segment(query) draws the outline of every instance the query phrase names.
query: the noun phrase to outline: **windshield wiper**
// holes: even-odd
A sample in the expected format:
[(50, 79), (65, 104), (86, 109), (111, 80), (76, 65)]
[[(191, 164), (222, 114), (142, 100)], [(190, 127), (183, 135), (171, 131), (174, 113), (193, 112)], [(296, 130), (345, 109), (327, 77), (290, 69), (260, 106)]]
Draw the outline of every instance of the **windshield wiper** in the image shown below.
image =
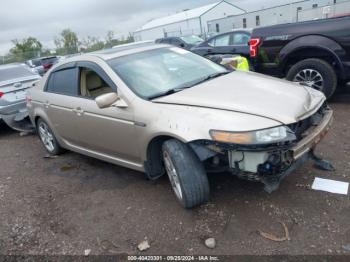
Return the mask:
[(181, 91), (187, 88), (188, 87), (185, 87), (181, 88), (177, 88), (171, 89), (165, 92), (156, 94), (152, 96), (151, 96), (147, 99), (151, 100), (161, 97), (170, 95)]
[(202, 79), (194, 84), (195, 85), (197, 85), (210, 80), (216, 78), (227, 74), (231, 72), (229, 71), (224, 71), (226, 72), (221, 72), (212, 74)]

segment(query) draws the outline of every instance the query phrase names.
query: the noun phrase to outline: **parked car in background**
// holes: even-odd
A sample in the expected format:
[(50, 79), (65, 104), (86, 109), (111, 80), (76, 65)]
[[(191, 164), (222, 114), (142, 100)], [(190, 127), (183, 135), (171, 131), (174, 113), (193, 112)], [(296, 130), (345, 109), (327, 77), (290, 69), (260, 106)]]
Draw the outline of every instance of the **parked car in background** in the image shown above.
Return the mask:
[(203, 39), (199, 37), (194, 35), (189, 35), (191, 36), (172, 37), (169, 37), (158, 39), (154, 42), (156, 43), (163, 44), (168, 44), (172, 45), (189, 50), (193, 47), (196, 46), (204, 41)]
[(202, 56), (208, 57), (214, 55), (240, 55), (249, 58), (250, 49), (249, 48), (250, 34), (250, 30), (239, 30), (217, 35), (198, 45), (192, 48), (191, 51)]
[(45, 73), (55, 64), (59, 62), (59, 58), (56, 56), (50, 56), (52, 57), (47, 57), (41, 58), (41, 62), (44, 68), (45, 72)]
[(281, 180), (309, 158), (314, 148), (327, 132), (332, 120), (332, 111), (325, 104), (325, 97), (321, 92), (305, 86), (248, 72), (235, 71), (231, 72), (211, 61), (181, 48), (153, 44), (145, 46), (135, 45), (117, 49), (111, 49), (64, 60), (45, 75), (40, 83), (28, 91), (27, 97), (29, 114), (47, 151), (51, 154), (60, 154), (63, 148), (140, 171), (145, 172), (150, 179), (155, 179), (167, 173), (172, 187), (180, 203), (188, 209), (209, 200), (209, 183), (205, 169), (230, 171), (238, 177), (263, 183), (268, 192), (276, 190)]
[(45, 70), (43, 65), (42, 64), (41, 59), (30, 59), (32, 60), (28, 60), (24, 63), (37, 73), (42, 76), (45, 74)]
[(19, 130), (23, 130), (28, 128), (28, 122), (22, 122), (28, 115), (26, 106), (25, 97), (26, 90), (32, 86), (36, 82), (41, 79), (41, 77), (24, 64), (11, 64), (0, 66), (0, 119), (4, 120), (9, 126), (15, 129)]
[(59, 57), (57, 56), (52, 56), (50, 57), (45, 57), (33, 59), (26, 61), (25, 64), (34, 69), (42, 76), (55, 64), (59, 62)]
[(350, 16), (346, 17), (336, 18), (264, 27), (254, 29), (252, 33), (252, 38), (250, 44), (250, 53), (255, 71), (266, 74), (286, 78), (291, 81), (300, 82), (323, 92), (328, 98), (332, 96), (338, 85), (340, 86), (350, 80)]

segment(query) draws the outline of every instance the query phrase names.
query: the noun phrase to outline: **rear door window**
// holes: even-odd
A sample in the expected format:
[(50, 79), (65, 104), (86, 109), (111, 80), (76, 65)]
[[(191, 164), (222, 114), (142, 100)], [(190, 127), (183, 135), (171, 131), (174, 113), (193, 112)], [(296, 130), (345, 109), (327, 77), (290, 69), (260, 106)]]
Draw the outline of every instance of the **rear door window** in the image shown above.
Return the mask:
[(233, 35), (233, 45), (248, 45), (249, 39), (250, 41), (250, 36), (248, 34), (240, 33), (236, 33), (234, 34)]
[(230, 34), (226, 34), (226, 35), (219, 36), (210, 41), (210, 45), (213, 46), (217, 47), (228, 46), (230, 45)]
[(46, 91), (49, 92), (66, 95), (73, 96), (78, 96), (79, 92), (78, 91), (78, 69), (76, 68), (70, 68), (51, 73), (50, 77), (47, 84)]

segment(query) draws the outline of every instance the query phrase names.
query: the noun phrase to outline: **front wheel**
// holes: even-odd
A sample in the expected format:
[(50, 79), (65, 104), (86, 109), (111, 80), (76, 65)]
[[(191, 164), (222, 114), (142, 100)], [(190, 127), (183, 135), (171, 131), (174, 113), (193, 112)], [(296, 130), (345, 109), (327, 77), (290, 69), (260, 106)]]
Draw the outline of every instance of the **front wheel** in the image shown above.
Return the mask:
[(184, 208), (191, 208), (200, 205), (208, 201), (210, 193), (209, 184), (206, 172), (203, 165), (197, 156), (189, 146), (177, 140), (173, 139), (167, 141), (163, 144), (162, 151), (163, 159), (165, 167), (167, 173), (173, 190), (177, 198)]
[(330, 98), (334, 93), (336, 89), (337, 85), (337, 76), (335, 71), (331, 65), (325, 61), (320, 59), (310, 58), (312, 59), (306, 59), (299, 62), (292, 66), (288, 72), (286, 78), (291, 81), (298, 82), (306, 85), (324, 93), (327, 98)]

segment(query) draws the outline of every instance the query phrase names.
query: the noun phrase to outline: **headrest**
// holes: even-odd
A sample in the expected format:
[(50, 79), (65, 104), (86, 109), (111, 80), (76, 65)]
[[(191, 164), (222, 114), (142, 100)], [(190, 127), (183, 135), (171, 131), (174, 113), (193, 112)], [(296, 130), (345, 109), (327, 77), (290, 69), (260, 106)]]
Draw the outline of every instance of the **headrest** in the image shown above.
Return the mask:
[(102, 81), (100, 77), (94, 73), (89, 73), (91, 74), (87, 74), (86, 79), (86, 86), (88, 90), (95, 89), (102, 86)]

